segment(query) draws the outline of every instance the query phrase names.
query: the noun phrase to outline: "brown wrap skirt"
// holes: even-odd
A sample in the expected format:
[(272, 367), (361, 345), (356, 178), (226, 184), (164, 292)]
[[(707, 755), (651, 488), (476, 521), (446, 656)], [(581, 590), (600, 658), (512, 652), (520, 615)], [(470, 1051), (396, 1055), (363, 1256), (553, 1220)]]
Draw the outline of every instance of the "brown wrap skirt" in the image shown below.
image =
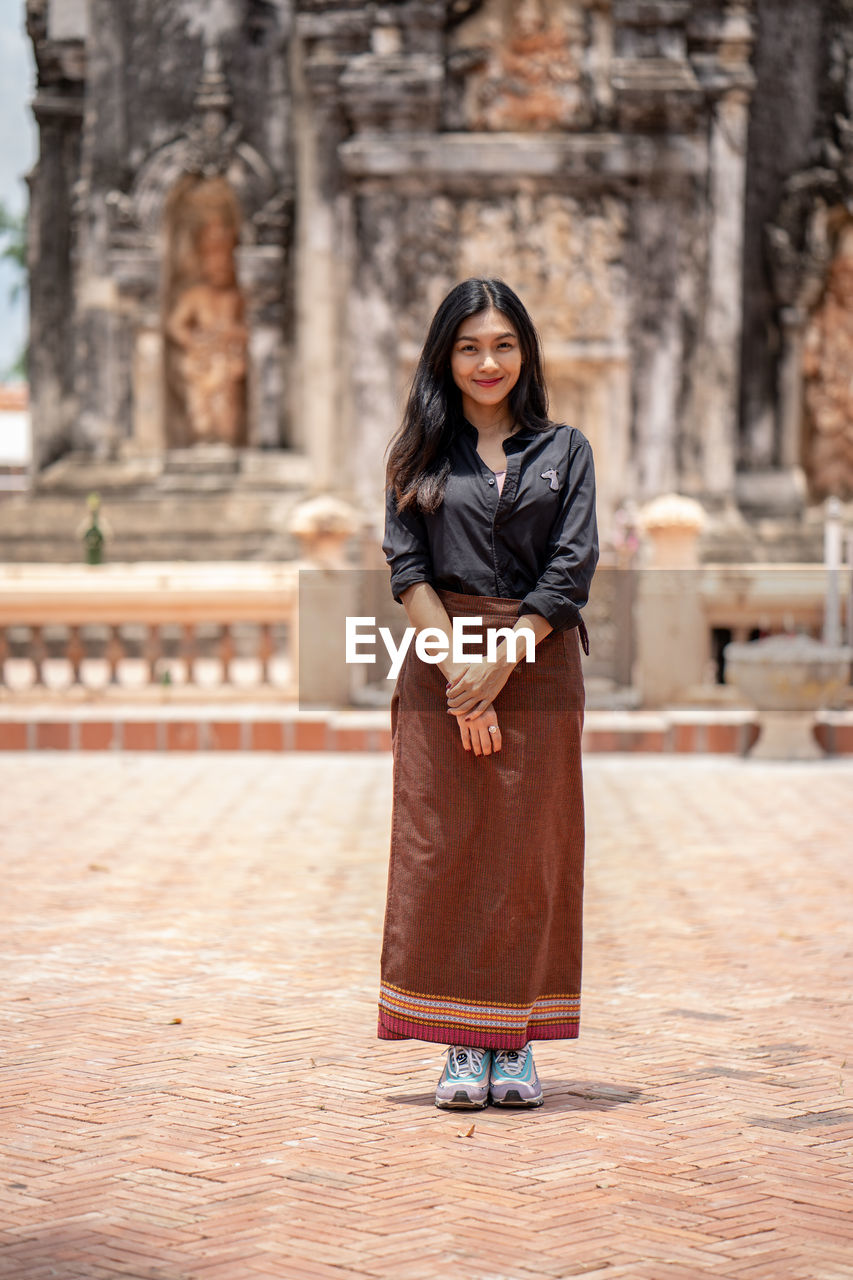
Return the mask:
[[(494, 703), (502, 738), (501, 752), (480, 758), (463, 748), (457, 722), (447, 711), (445, 679), (438, 666), (421, 662), (411, 645), (404, 659), (392, 699), (393, 803), (390, 863), (382, 950), (378, 1037), (508, 1049), (522, 1048), (530, 1040), (574, 1038), (578, 1035), (581, 968), (584, 820), (581, 754), (584, 696), (578, 628), (552, 632), (536, 646), (534, 662), (520, 661)], [(449, 616), (482, 616), (484, 628), (514, 625), (520, 601), (438, 591)]]

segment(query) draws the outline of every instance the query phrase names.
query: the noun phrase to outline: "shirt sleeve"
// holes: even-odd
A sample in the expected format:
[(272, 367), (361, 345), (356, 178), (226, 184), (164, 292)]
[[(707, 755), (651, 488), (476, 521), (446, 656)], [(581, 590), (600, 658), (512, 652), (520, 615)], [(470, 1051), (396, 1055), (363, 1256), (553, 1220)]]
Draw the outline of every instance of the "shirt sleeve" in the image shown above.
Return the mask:
[(421, 513), (411, 506), (398, 513), (396, 500), (393, 490), (389, 487), (386, 494), (386, 508), (385, 531), (382, 547), (391, 570), (391, 588), (394, 599), (399, 603), (402, 593), (409, 587), (419, 582), (433, 580), (433, 570), (425, 522)]
[(539, 613), (556, 629), (571, 628), (582, 624), (580, 611), (588, 600), (589, 590), (599, 557), (599, 551), (595, 501), (595, 482), (592, 449), (585, 437), (581, 437), (580, 442), (570, 456), (563, 498), (548, 539), (545, 567), (534, 587), (523, 598), (519, 613)]

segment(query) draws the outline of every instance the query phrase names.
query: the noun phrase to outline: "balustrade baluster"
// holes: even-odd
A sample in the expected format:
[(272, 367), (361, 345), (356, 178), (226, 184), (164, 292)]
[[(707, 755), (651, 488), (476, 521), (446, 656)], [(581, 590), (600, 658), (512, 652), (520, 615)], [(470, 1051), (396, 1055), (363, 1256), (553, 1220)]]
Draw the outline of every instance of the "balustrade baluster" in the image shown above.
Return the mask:
[[(271, 684), (277, 674), (277, 660), (284, 653), (290, 662), (296, 606), (295, 579), (282, 581), (280, 566), (258, 574), (258, 582), (225, 576), (225, 590), (205, 572), (196, 575), (182, 563), (179, 569), (146, 570), (126, 576), (107, 565), (103, 574), (77, 573), (74, 566), (64, 566), (55, 578), (41, 574), (25, 581), (22, 600), (16, 604), (17, 576), (0, 574), (0, 686), (3, 698), (50, 689), (55, 696), (89, 688), (93, 694), (121, 691), (126, 678), (133, 689), (150, 680), (151, 688), (170, 683), (222, 688), (223, 697), (245, 684)], [(69, 592), (67, 616), (57, 606), (57, 591)]]
[(47, 656), (47, 650), (41, 626), (31, 625), (30, 629), (29, 655), (34, 667), (34, 682), (36, 687), (44, 687), (45, 683), (44, 678), (43, 664)]
[(119, 625), (110, 626), (105, 656), (109, 666), (109, 685), (115, 685), (119, 684), (118, 670), (119, 664), (124, 656), (124, 648)]
[(236, 650), (230, 624), (222, 624), (219, 646), (219, 658), (221, 665), (221, 680), (223, 684), (232, 684), (230, 665), (236, 654)]
[(85, 647), (81, 638), (81, 628), (75, 625), (69, 627), (69, 633), (66, 650), (66, 656), (72, 671), (72, 685), (78, 685), (83, 683), (82, 674), (82, 662), (85, 656)]
[(197, 637), (194, 623), (187, 623), (182, 626), (183, 637), (182, 652), (185, 664), (187, 684), (195, 684), (195, 672), (194, 667), (197, 654)]
[(258, 654), (261, 666), (261, 682), (264, 686), (270, 683), (270, 660), (274, 653), (274, 647), (271, 624), (263, 623), (259, 625)]
[(163, 649), (160, 628), (159, 624), (153, 623), (148, 625), (142, 653), (148, 665), (148, 679), (151, 684), (158, 683), (157, 664), (161, 657)]

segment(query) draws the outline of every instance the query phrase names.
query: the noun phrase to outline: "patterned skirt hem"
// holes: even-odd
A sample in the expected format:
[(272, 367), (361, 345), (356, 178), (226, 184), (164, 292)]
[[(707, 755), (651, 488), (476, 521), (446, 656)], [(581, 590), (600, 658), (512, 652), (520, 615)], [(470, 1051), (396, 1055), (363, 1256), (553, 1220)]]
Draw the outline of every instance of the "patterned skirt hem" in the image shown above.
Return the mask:
[(394, 1016), (380, 1009), (377, 1034), (379, 1039), (388, 1040), (414, 1039), (429, 1042), (505, 1050), (521, 1049), (529, 1042), (536, 1040), (576, 1039), (579, 1035), (579, 1021), (546, 1022), (537, 1020), (528, 1024), (526, 1028), (510, 1031), (486, 1027), (474, 1028), (448, 1023), (432, 1023), (426, 1024)]

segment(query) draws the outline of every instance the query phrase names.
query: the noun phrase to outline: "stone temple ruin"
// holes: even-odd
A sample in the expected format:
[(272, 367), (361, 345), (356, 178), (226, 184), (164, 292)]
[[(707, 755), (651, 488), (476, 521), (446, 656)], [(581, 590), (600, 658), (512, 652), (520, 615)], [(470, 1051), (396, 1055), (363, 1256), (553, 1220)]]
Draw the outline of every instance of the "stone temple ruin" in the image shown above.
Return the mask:
[(0, 542), (7, 560), (77, 560), (80, 548), (69, 537), (91, 489), (100, 492), (114, 525), (113, 559), (279, 558), (295, 553), (289, 513), (307, 495), (341, 498), (358, 512), (375, 557), (385, 451), (430, 313), (446, 289), (467, 274), (500, 274), (522, 294), (542, 332), (554, 416), (581, 426), (595, 447), (603, 544), (617, 549), (637, 505), (671, 491), (697, 499), (707, 516), (701, 554), (716, 561), (820, 559), (820, 499), (853, 497), (853, 6), (820, 0), (464, 0), (26, 0), (27, 23), (35, 54), (40, 157), (31, 177), (31, 375), (35, 462), (31, 492), (0, 507)]

